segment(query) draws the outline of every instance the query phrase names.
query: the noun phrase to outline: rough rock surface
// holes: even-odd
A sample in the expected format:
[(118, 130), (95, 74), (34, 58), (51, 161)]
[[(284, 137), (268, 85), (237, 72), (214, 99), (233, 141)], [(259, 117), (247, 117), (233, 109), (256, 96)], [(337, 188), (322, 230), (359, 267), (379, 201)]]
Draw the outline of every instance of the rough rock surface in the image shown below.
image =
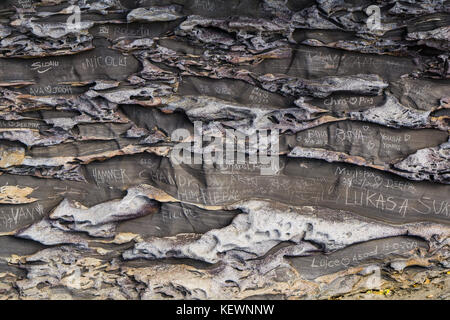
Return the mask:
[[(0, 2), (0, 299), (404, 299), (411, 298), (450, 299), (450, 2), (445, 0), (353, 0), (7, 0)], [(223, 152), (232, 146), (232, 162), (222, 161)], [(193, 162), (179, 161), (181, 153)], [(268, 136), (252, 139), (263, 131)]]

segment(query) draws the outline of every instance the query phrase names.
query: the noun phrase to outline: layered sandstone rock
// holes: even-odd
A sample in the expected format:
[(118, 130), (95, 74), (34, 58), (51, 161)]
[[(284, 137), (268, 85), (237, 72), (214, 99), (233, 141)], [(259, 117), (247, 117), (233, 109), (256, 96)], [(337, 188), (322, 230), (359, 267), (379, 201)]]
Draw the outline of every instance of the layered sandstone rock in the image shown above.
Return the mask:
[(450, 81), (449, 45), (450, 1), (244, 0), (6, 0), (0, 4), (0, 299), (292, 299), (449, 298), (450, 246)]

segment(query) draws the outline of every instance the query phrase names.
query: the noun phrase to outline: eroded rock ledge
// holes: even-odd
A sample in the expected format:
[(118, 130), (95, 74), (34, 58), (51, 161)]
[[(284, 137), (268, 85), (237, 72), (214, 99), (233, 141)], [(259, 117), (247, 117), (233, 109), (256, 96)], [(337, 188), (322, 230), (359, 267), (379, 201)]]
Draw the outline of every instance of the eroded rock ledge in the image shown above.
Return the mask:
[[(450, 2), (441, 0), (381, 1), (207, 0), (8, 0), (0, 3), (0, 299), (316, 299), (419, 298), (449, 299), (450, 249), (450, 30)], [(277, 132), (276, 139), (263, 142), (279, 148), (270, 150), (269, 158), (277, 161), (276, 170), (267, 175), (253, 158), (261, 159), (261, 149), (251, 147), (235, 151), (242, 163), (223, 163), (217, 156), (237, 139), (225, 133), (229, 130), (248, 137), (262, 131)], [(380, 7), (380, 25), (373, 30), (366, 10), (371, 4)], [(180, 163), (175, 160), (181, 142), (190, 158), (202, 160), (198, 163)]]

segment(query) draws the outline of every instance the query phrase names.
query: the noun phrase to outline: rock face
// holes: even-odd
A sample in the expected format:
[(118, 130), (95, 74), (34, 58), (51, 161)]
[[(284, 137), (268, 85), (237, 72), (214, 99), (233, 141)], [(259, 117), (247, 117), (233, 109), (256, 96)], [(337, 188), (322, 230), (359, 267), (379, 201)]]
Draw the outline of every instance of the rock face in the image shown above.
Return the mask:
[(450, 2), (442, 0), (378, 1), (310, 0), (4, 0), (0, 4), (0, 299), (240, 299), (417, 298), (450, 299)]

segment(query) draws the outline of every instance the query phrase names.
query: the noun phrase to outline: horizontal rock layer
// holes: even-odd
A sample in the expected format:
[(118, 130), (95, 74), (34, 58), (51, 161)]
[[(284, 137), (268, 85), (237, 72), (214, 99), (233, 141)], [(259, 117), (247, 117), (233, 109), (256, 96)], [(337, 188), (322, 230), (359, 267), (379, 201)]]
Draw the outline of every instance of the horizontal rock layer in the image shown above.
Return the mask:
[(380, 297), (449, 299), (450, 245), (450, 62), (450, 2), (442, 0), (372, 1), (190, 0), (7, 0), (0, 3), (0, 299), (347, 299)]

